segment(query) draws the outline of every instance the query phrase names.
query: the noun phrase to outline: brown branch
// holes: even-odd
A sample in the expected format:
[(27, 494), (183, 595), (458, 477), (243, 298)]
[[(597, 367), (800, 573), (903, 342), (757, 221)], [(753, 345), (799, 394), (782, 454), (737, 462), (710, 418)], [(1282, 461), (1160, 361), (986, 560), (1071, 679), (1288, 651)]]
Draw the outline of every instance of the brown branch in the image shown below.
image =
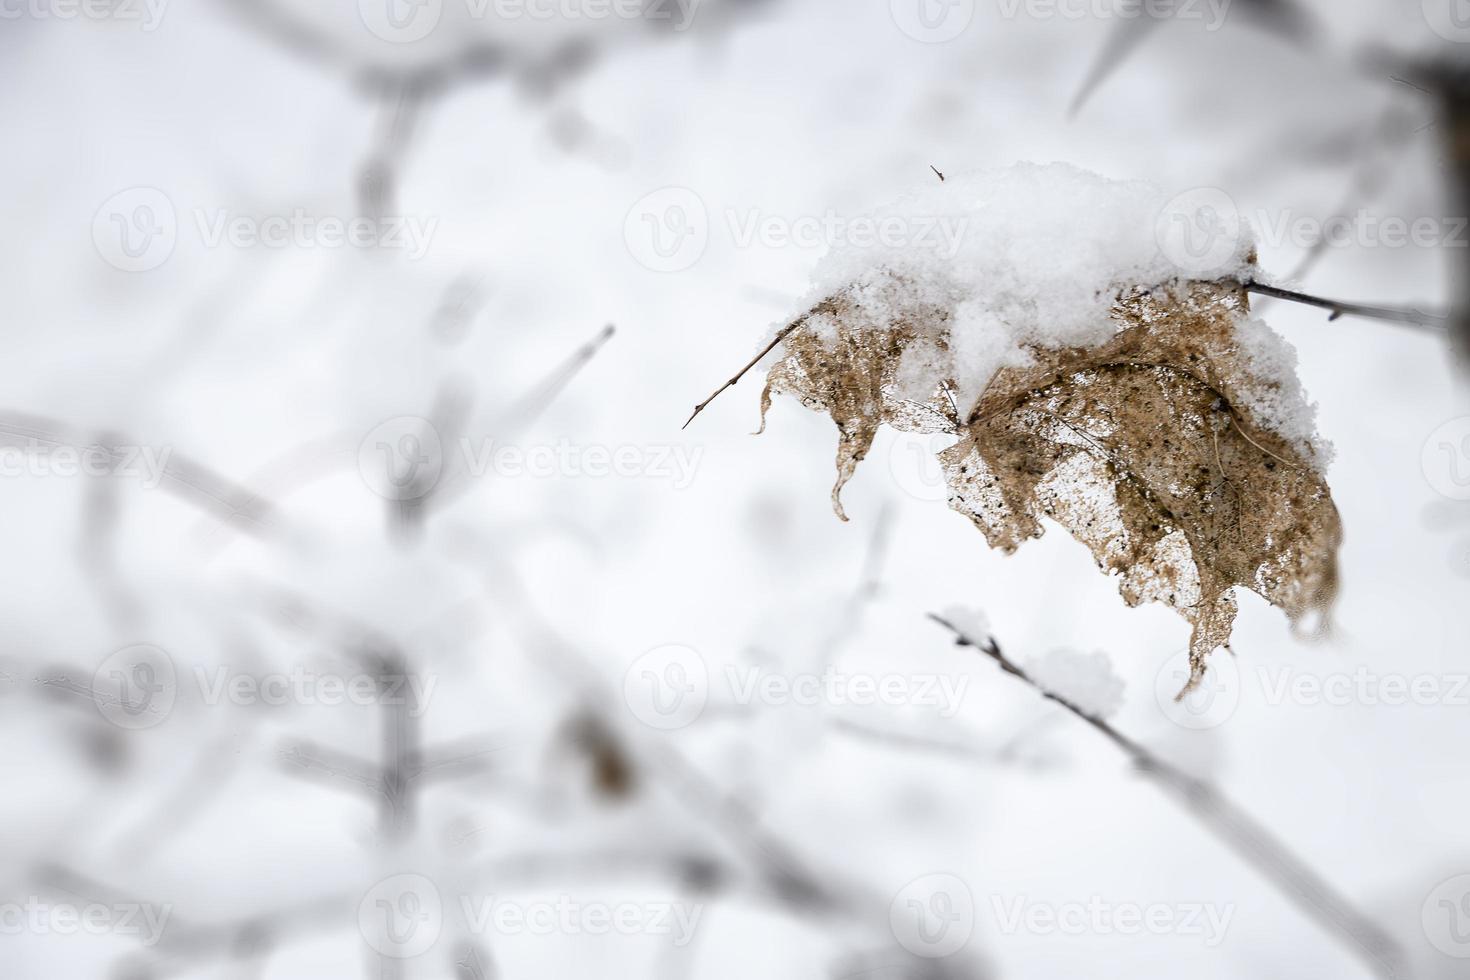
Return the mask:
[(805, 323), (810, 314), (804, 314), (782, 329), (773, 340), (730, 379), (717, 389), (704, 401), (696, 405), (691, 415), (680, 429), (686, 429), (703, 410), (727, 389), (735, 385), (768, 354), (796, 329)]
[(1434, 332), (1442, 332), (1446, 330), (1447, 319), (1441, 315), (1426, 313), (1419, 310), (1341, 302), (1269, 285), (1251, 279), (1240, 284), (1246, 291), (1327, 310), (1331, 313), (1329, 320), (1336, 320), (1344, 315), (1397, 323)]
[(928, 617), (953, 633), (959, 646), (973, 647), (991, 658), (1005, 671), (1079, 718), (1125, 753), (1143, 775), (1170, 792), (1188, 811), (1310, 915), (1350, 944), (1377, 976), (1399, 980), (1407, 976), (1402, 951), (1395, 940), (1320, 877), (1259, 822), (1209, 784), (1173, 766), (1099, 718), (1093, 716), (1065, 698), (1046, 690), (1004, 654), (993, 637), (978, 640), (935, 613)]

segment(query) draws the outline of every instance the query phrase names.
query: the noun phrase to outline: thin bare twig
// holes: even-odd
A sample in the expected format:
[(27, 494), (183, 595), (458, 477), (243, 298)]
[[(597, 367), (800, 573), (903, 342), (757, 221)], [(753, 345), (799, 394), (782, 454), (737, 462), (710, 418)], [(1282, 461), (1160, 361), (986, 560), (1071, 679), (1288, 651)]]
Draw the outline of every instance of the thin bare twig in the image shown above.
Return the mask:
[(691, 415), (680, 429), (686, 429), (703, 410), (727, 389), (735, 385), (768, 354), (782, 342), (795, 330), (806, 322), (810, 315), (809, 313), (801, 316), (779, 331), (773, 340), (737, 373), (716, 390), (704, 401), (696, 405)]
[(1414, 309), (1376, 306), (1338, 301), (1268, 285), (1252, 279), (1241, 283), (1242, 287), (1249, 292), (1328, 310), (1331, 314), (1328, 320), (1333, 321), (1345, 315), (1396, 323), (1436, 332), (1444, 332), (1448, 326), (1445, 316), (1427, 313)]
[(958, 645), (975, 648), (995, 661), (1004, 672), (1018, 679), (1090, 726), (1124, 752), (1142, 774), (1170, 792), (1187, 810), (1312, 917), (1348, 942), (1378, 976), (1400, 980), (1407, 976), (1403, 955), (1396, 941), (1317, 874), (1257, 820), (1210, 785), (1173, 766), (1114, 728), (1060, 695), (1047, 691), (1006, 655), (992, 637), (980, 639), (971, 636), (941, 616), (931, 613), (928, 617), (951, 632)]

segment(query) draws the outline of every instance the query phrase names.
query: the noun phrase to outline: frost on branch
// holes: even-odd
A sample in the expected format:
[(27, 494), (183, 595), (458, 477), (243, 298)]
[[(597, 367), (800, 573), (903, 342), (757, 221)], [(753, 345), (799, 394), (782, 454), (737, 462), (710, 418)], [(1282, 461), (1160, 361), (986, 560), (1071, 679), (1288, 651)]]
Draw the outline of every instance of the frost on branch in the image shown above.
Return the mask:
[[(881, 423), (905, 431), (954, 433), (959, 441), (940, 455), (954, 509), (972, 518), (991, 546), (1008, 552), (1043, 533), (1042, 518), (1052, 519), (1088, 547), (1104, 572), (1117, 575), (1126, 603), (1164, 602), (1192, 624), (1190, 689), (1202, 678), (1209, 653), (1228, 643), (1236, 611), (1235, 588), (1247, 587), (1283, 610), (1294, 623), (1328, 610), (1335, 593), (1340, 520), (1320, 470), (1327, 457), (1294, 373), (1292, 350), (1249, 314), (1249, 296), (1234, 281), (1180, 282), (1148, 265), (1143, 247), (1124, 232), (1117, 246), (1124, 263), (1100, 261), (1096, 242), (1059, 241), (1054, 264), (1036, 273), (1044, 281), (1063, 268), (1072, 297), (1047, 324), (1031, 320), (1050, 301), (1025, 287), (1026, 273), (1004, 258), (976, 282), (974, 263), (890, 255), (814, 303), (785, 341), (785, 357), (771, 369), (762, 399), (762, 419), (774, 393), (793, 393), (809, 408), (830, 413), (840, 430), (834, 508), (843, 516), (837, 494), (867, 452)], [(1024, 170), (1027, 181), (1047, 171), (1071, 192), (1080, 184), (1108, 191), (1117, 187), (1065, 167)], [(1113, 215), (1143, 201), (1133, 185), (1122, 185), (1127, 200)], [(974, 210), (977, 222), (992, 214), (983, 204)]]

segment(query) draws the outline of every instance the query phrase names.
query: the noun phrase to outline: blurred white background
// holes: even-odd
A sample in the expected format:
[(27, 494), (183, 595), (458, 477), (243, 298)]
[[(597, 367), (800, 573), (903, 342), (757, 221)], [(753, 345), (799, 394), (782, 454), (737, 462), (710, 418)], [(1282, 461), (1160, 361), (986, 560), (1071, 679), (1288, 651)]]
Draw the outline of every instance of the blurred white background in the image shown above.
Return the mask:
[[(1470, 419), (1447, 343), (1434, 334), (1271, 301), (1257, 308), (1293, 345), (1336, 459), (1327, 475), (1343, 519), (1342, 591), (1330, 640), (1301, 643), (1278, 612), (1250, 594), (1204, 699), (1173, 705), (1189, 627), (1162, 606), (1128, 610), (1082, 546), (1057, 527), (1007, 558), (947, 506), (930, 439), (884, 433), (844, 496), (850, 524), (831, 515), (832, 421), (780, 399), (759, 439), (755, 373), (681, 432), (687, 413), (795, 314), (824, 243), (741, 234), (755, 219), (788, 229), (871, 208), (942, 172), (1060, 159), (1114, 177), (1225, 191), (1257, 229), (1263, 269), (1287, 280), (1312, 247), (1270, 224), (1364, 210), (1378, 221), (1453, 215), (1452, 122), (1408, 66), (1464, 63), (1470, 16), (1459, 2), (1311, 2), (1300, 38), (1250, 16), (1263, 2), (1182, 4), (1069, 112), (1120, 21), (1118, 3), (1014, 0), (679, 0), (600, 18), (568, 0), (545, 18), (462, 0), (159, 0), (116, 4), (0, 0), (4, 347), (0, 690), (6, 792), (0, 795), (0, 973), (7, 977), (534, 977), (599, 973), (662, 977), (1338, 978), (1371, 975), (1362, 958), (1089, 730), (925, 617), (954, 605), (983, 611), (1002, 646), (1021, 662), (1059, 648), (1107, 652), (1127, 689), (1116, 727), (1219, 788), (1400, 944), (1415, 976), (1450, 979), (1470, 970), (1470, 673), (1464, 620), (1470, 588)], [(1422, 245), (1359, 236), (1323, 249), (1294, 285), (1336, 299), (1445, 308), (1468, 234)], [(825, 671), (895, 683), (904, 695), (868, 706), (778, 693)], [(342, 692), (381, 672), (413, 675), (418, 704)], [(671, 720), (645, 679), (690, 685), (697, 701)], [(122, 676), (156, 691), (147, 712), (108, 699)], [(430, 493), (393, 482), (414, 459), (438, 472)], [(777, 693), (743, 697), (731, 678), (774, 677)], [(94, 924), (68, 929), (57, 909), (98, 910)], [(1119, 925), (1128, 910), (1157, 912), (1157, 928)], [(138, 932), (148, 910), (168, 920), (162, 937)], [(404, 790), (374, 781), (428, 767)]]

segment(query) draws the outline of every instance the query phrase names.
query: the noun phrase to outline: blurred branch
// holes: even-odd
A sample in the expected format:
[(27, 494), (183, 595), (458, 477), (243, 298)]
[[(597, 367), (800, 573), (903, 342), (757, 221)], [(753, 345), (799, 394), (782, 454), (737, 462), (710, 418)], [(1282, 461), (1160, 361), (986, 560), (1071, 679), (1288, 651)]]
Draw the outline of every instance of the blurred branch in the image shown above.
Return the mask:
[(482, 946), (467, 938), (461, 940), (454, 951), (453, 958), (455, 970), (454, 980), (493, 980), (495, 973), (492, 959)]
[(371, 763), (354, 756), (303, 740), (295, 740), (278, 750), (278, 760), (289, 769), (368, 792), (375, 796), (381, 795), (383, 788), (379, 775)]
[[(258, 534), (271, 529), (274, 505), (256, 493), (160, 444), (153, 448), (170, 450), (162, 456), (162, 486), (225, 523)], [(64, 422), (53, 418), (0, 410), (0, 445), (62, 447), (106, 453), (109, 463), (121, 466), (136, 463), (123, 452), (123, 447), (140, 448), (148, 444), (114, 432), (106, 444), (88, 440), (87, 435)]]
[(445, 56), (424, 64), (406, 64), (397, 60), (374, 59), (355, 50), (327, 29), (298, 16), (290, 4), (269, 0), (220, 0), (249, 26), (295, 55), (323, 68), (343, 73), (356, 85), (375, 93), (396, 92), (439, 93), (457, 83), (495, 76), (506, 68), (512, 53), (506, 46), (485, 40), (467, 41)]
[[(544, 379), (501, 412), (495, 423), (498, 430), (495, 437), (502, 440), (513, 438), (523, 432), (538, 420), (615, 335), (617, 327), (608, 323), (589, 341), (582, 344)], [(390, 508), (404, 519), (423, 523), (432, 509), (443, 509), (465, 494), (473, 480), (461, 469), (446, 469), (435, 485), (417, 499), (390, 502)], [(436, 418), (434, 423), (441, 436), (441, 443), (452, 442), (464, 428), (462, 417), (453, 422)]]
[[(1125, 15), (1119, 18), (1103, 48), (1089, 69), (1069, 108), (1069, 115), (1075, 116), (1106, 79), (1111, 76), (1165, 19), (1151, 9), (1145, 9), (1143, 0), (1123, 0)], [(1313, 42), (1319, 32), (1319, 26), (1312, 14), (1299, 0), (1234, 0), (1234, 9), (1224, 8), (1231, 13), (1237, 12), (1260, 28), (1297, 45), (1305, 47)]]
[[(1444, 178), (1447, 182), (1448, 220), (1462, 223), (1470, 214), (1470, 65), (1462, 58), (1405, 58), (1375, 51), (1371, 56), (1375, 63), (1388, 68), (1397, 68), (1395, 81), (1431, 93), (1437, 103), (1441, 144), (1444, 152)], [(1463, 363), (1470, 355), (1470, 249), (1449, 249), (1449, 273), (1452, 315), (1449, 326), (1451, 338)]]
[(1402, 950), (1391, 936), (1321, 878), (1260, 823), (1209, 784), (1178, 769), (1069, 700), (1042, 687), (1003, 652), (993, 637), (975, 638), (933, 612), (928, 617), (952, 633), (958, 646), (974, 648), (989, 657), (1007, 674), (1028, 685), (1045, 698), (1066, 709), (1125, 753), (1142, 774), (1171, 793), (1188, 811), (1306, 912), (1350, 945), (1363, 958), (1376, 976), (1401, 980), (1407, 976)]
[(396, 209), (399, 172), (422, 112), (424, 98), (417, 88), (407, 86), (387, 89), (380, 98), (373, 146), (360, 169), (358, 194), (360, 211), (366, 216), (378, 220), (398, 214)]
[(461, 778), (482, 774), (490, 770), (489, 758), (504, 751), (505, 746), (492, 743), (483, 737), (472, 737), (424, 749), (415, 760), (409, 771), (410, 781)]
[(373, 763), (353, 755), (301, 740), (290, 742), (278, 752), (281, 763), (291, 769), (364, 794), (377, 801), (380, 827), (388, 840), (402, 840), (412, 828), (420, 794), (433, 781), (476, 776), (488, 770), (484, 758), (500, 749), (480, 738), (425, 749), (420, 746), (421, 722), (417, 689), (403, 659), (395, 653), (383, 655), (376, 664), (381, 718), (381, 762)]
[[(742, 800), (724, 791), (671, 745), (657, 740), (628, 738), (629, 750), (638, 762), (640, 773), (654, 772), (685, 809), (697, 817), (743, 855), (781, 902), (794, 911), (827, 915), (850, 915), (855, 911), (857, 890), (849, 883), (837, 884), (807, 865), (785, 842), (763, 825), (757, 815)], [(474, 553), (475, 566), (490, 577), (489, 582), (507, 603), (510, 629), (522, 636), (527, 647), (547, 654), (532, 661), (552, 671), (590, 706), (604, 706), (622, 703), (621, 693), (609, 688), (596, 665), (540, 617), (516, 574), (493, 549), (481, 548)], [(473, 545), (473, 536), (461, 536)]]

